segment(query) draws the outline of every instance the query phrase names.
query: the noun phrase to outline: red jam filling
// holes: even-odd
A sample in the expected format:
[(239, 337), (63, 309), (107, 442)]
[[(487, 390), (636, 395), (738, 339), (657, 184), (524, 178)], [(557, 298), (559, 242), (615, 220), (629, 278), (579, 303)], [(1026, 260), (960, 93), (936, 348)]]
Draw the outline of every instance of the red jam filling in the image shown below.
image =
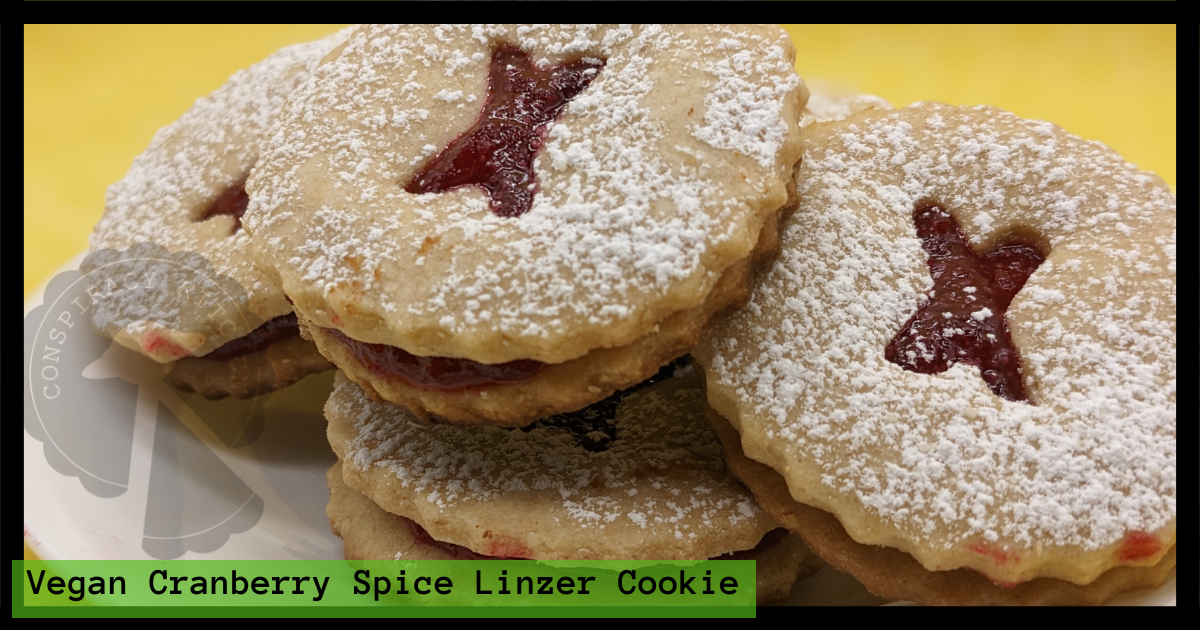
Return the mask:
[(1128, 533), (1125, 537), (1118, 553), (1120, 559), (1124, 561), (1135, 561), (1151, 557), (1161, 551), (1162, 545), (1156, 537), (1144, 532), (1136, 531)]
[(409, 193), (436, 193), (472, 185), (481, 186), (489, 194), (491, 210), (500, 217), (517, 217), (529, 211), (537, 187), (533, 172), (533, 158), (543, 144), (546, 125), (557, 117), (571, 100), (586, 88), (604, 66), (603, 62), (577, 60), (542, 69), (535, 66), (528, 53), (503, 44), (494, 52), (489, 69), (487, 98), (478, 121), (424, 167), (406, 188)]
[(1017, 562), (1021, 559), (1018, 553), (1006, 551), (1002, 548), (982, 543), (977, 543), (967, 547), (973, 552), (987, 557), (994, 561), (996, 565), (1001, 566), (1007, 565), (1010, 562)]
[(421, 525), (410, 519), (397, 515), (397, 517), (406, 523), (415, 542), (419, 544), (438, 549), (450, 555), (452, 559), (471, 560), (496, 559), (496, 557), (479, 554), (466, 547), (434, 539)]
[(231, 340), (207, 354), (197, 358), (208, 360), (228, 360), (256, 352), (276, 342), (299, 335), (299, 331), (296, 314), (292, 313), (268, 320), (243, 337)]
[(492, 385), (523, 383), (535, 377), (547, 364), (533, 360), (520, 360), (499, 364), (485, 364), (465, 359), (438, 357), (425, 357), (413, 355), (397, 347), (363, 342), (350, 338), (337, 329), (327, 328), (327, 332), (339, 340), (366, 369), (381, 377), (398, 380), (410, 386), (425, 390), (454, 391), (487, 387)]
[(1022, 382), (1019, 354), (1011, 339), (1005, 313), (1013, 298), (1046, 257), (1037, 248), (1027, 244), (1004, 244), (981, 256), (972, 249), (954, 217), (935, 204), (923, 202), (914, 209), (914, 222), (925, 251), (934, 285), (925, 302), (884, 349), (887, 360), (913, 372), (931, 374), (944, 372), (955, 362), (978, 366), (986, 383), (995, 394), (1008, 400), (1029, 402)]
[(519, 429), (525, 432), (529, 432), (535, 429), (553, 427), (567, 431), (578, 446), (590, 452), (602, 452), (608, 450), (616, 436), (616, 412), (622, 400), (631, 394), (650, 385), (673, 377), (676, 371), (690, 365), (691, 357), (686, 355), (669, 363), (648, 379), (626, 389), (618, 391), (607, 398), (578, 411), (555, 415)]
[(176, 358), (181, 358), (186, 356), (190, 353), (187, 349), (175, 344), (168, 338), (156, 332), (151, 332), (141, 342), (143, 350), (148, 354), (153, 355), (161, 353), (168, 354)]
[(217, 215), (226, 215), (234, 217), (234, 224), (231, 233), (235, 233), (241, 229), (241, 218), (245, 212), (248, 204), (248, 195), (245, 190), (245, 178), (243, 180), (231, 186), (221, 193), (198, 220), (202, 221)]

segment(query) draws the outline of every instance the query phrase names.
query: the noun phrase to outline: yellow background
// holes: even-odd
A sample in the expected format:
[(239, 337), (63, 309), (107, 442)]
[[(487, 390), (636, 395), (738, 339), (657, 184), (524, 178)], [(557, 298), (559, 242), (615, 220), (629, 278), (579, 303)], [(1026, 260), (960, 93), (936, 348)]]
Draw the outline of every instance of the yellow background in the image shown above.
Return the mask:
[[(797, 71), (811, 83), (877, 94), (900, 106), (919, 100), (938, 100), (955, 104), (993, 104), (1026, 117), (1050, 120), (1083, 137), (1103, 141), (1146, 170), (1156, 171), (1174, 187), (1176, 160), (1176, 26), (943, 26), (879, 27), (789, 25), (788, 29), (798, 49)], [(298, 26), (26, 26), (24, 32), (24, 287), (26, 294), (58, 266), (86, 247), (88, 233), (103, 211), (105, 186), (121, 177), (158, 128), (176, 119), (194, 100), (221, 85), (229, 75), (285, 45), (313, 39), (335, 30), (337, 25)]]
[[(1085, 138), (1101, 140), (1144, 169), (1157, 172), (1173, 187), (1176, 179), (1176, 26), (786, 26), (798, 48), (797, 71), (813, 85), (877, 94), (900, 106), (919, 100), (938, 100), (955, 104), (993, 104), (1026, 117), (1050, 120)], [(105, 187), (121, 177), (158, 128), (176, 119), (196, 98), (214, 90), (232, 74), (288, 44), (315, 39), (336, 29), (338, 25), (296, 26), (24, 26), (24, 290), (26, 294), (56, 268), (86, 247), (87, 236), (103, 209)]]

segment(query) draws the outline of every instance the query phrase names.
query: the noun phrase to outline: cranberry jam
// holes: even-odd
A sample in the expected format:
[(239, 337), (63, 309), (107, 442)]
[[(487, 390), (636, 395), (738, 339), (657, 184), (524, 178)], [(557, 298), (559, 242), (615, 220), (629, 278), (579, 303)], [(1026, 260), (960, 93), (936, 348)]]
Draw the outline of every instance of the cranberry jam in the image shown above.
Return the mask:
[(440, 357), (425, 357), (413, 355), (395, 346), (362, 342), (351, 338), (336, 329), (328, 328), (328, 332), (340, 341), (363, 366), (373, 373), (385, 378), (396, 379), (416, 388), (443, 391), (456, 391), (502, 384), (514, 384), (528, 381), (537, 375), (547, 364), (532, 360), (520, 360), (499, 364), (486, 364), (464, 359)]
[(267, 321), (256, 328), (247, 335), (230, 341), (211, 352), (198, 358), (209, 360), (228, 360), (256, 352), (276, 342), (299, 335), (297, 317), (293, 312)]
[(412, 520), (405, 517), (396, 515), (398, 519), (402, 520), (408, 527), (411, 535), (416, 543), (438, 549), (450, 555), (452, 559), (461, 560), (471, 560), (494, 559), (496, 557), (479, 554), (463, 546), (437, 540), (430, 535), (424, 527)]
[(1045, 258), (1038, 248), (1025, 244), (1004, 244), (981, 256), (973, 251), (954, 217), (934, 203), (921, 203), (914, 210), (914, 222), (926, 254), (934, 286), (925, 302), (885, 348), (886, 359), (913, 372), (931, 374), (944, 372), (955, 362), (978, 366), (986, 383), (997, 396), (1014, 401), (1029, 401), (1022, 380), (1019, 354), (1011, 339), (1005, 313), (1013, 298)]
[(198, 220), (202, 221), (217, 215), (226, 215), (234, 217), (234, 225), (231, 233), (235, 233), (241, 229), (241, 218), (247, 209), (248, 201), (248, 195), (245, 190), (245, 178), (243, 180), (231, 186), (222, 192)]
[(585, 89), (603, 67), (603, 62), (577, 60), (544, 69), (536, 68), (528, 53), (510, 46), (501, 46), (493, 54), (489, 70), (488, 95), (479, 118), (473, 126), (453, 141), (421, 170), (405, 189), (411, 193), (435, 193), (472, 185), (480, 185), (489, 194), (491, 210), (500, 217), (517, 217), (529, 211), (536, 188), (533, 167), (534, 156), (543, 144), (546, 125), (557, 117), (572, 99)]

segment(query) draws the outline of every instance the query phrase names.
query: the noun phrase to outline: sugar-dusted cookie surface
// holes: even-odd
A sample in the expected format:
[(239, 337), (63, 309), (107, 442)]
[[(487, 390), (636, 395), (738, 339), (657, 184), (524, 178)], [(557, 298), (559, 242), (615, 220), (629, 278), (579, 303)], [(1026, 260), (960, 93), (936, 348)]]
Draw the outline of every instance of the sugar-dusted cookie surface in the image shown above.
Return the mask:
[[(287, 47), (233, 76), (212, 94), (201, 98), (175, 122), (159, 130), (144, 153), (138, 156), (125, 176), (107, 190), (105, 212), (91, 234), (90, 250), (124, 250), (144, 242), (160, 246), (170, 253), (196, 253), (208, 261), (212, 272), (239, 285), (234, 306), (244, 317), (187, 318), (187, 326), (172, 326), (171, 305), (145, 305), (146, 319), (112, 333), (125, 345), (163, 363), (210, 352), (227, 341), (250, 334), (252, 325), (292, 313), (281, 287), (256, 268), (248, 234), (240, 223), (248, 198), (243, 187), (288, 96), (304, 81), (325, 55), (350, 34), (350, 28), (321, 40)], [(85, 271), (94, 271), (91, 258), (83, 264)]]
[[(356, 33), (321, 66), (293, 100), (248, 185), (251, 198), (244, 225), (258, 239), (259, 262), (273, 270), (309, 326), (335, 330), (358, 342), (395, 346), (415, 356), (463, 359), (490, 365), (526, 360), (558, 365), (598, 350), (622, 347), (661, 332), (671, 317), (704, 306), (713, 314), (730, 305), (707, 302), (726, 273), (755, 256), (764, 226), (776, 222), (786, 203), (800, 149), (797, 122), (807, 94), (793, 69), (794, 51), (785, 32), (774, 26), (467, 26), (372, 26)], [(660, 366), (695, 343), (693, 326), (684, 326)], [(637, 383), (659, 367), (650, 365), (617, 388)], [(577, 409), (614, 391), (592, 382), (596, 392)]]
[(739, 434), (726, 420), (710, 410), (709, 419), (723, 444), (729, 469), (752, 490), (762, 507), (787, 528), (799, 534), (812, 549), (839, 571), (850, 573), (874, 594), (887, 599), (908, 600), (927, 605), (1096, 605), (1104, 603), (1120, 593), (1161, 586), (1169, 577), (1176, 564), (1175, 547), (1171, 548), (1156, 565), (1136, 567), (1115, 567), (1101, 574), (1096, 580), (1084, 585), (1051, 578), (1038, 578), (1015, 585), (996, 584), (977, 571), (962, 568), (944, 571), (928, 571), (909, 555), (897, 549), (859, 543), (849, 536), (836, 517), (829, 513), (793, 500), (783, 477), (768, 467), (745, 456)]
[(342, 463), (344, 481), (389, 512), (413, 519), (438, 540), (461, 545), (483, 555), (551, 559), (702, 559), (754, 547), (776, 524), (756, 507), (750, 494), (725, 469), (719, 444), (704, 419), (704, 401), (699, 382), (690, 367), (663, 369), (658, 381), (619, 395), (575, 413), (551, 418), (519, 431), (484, 426), (467, 428), (418, 421), (391, 405), (372, 401), (357, 385), (341, 377), (326, 406), (329, 440)]
[(846, 93), (842, 90), (834, 90), (827, 94), (823, 90), (823, 86), (819, 87), (810, 84), (810, 96), (803, 111), (799, 124), (802, 129), (815, 123), (842, 120), (853, 114), (868, 108), (875, 108), (883, 110), (893, 109), (892, 105), (886, 100), (874, 95), (854, 93)]
[[(346, 486), (342, 478), (342, 464), (338, 462), (326, 472), (331, 495), (327, 510), (333, 532), (343, 540), (345, 558), (349, 560), (433, 560), (478, 559), (483, 557), (468, 550), (434, 540), (419, 526), (409, 519), (385, 511), (361, 493)], [(756, 595), (759, 605), (787, 598), (795, 582), (816, 572), (822, 564), (796, 536), (779, 529), (767, 534), (756, 548), (734, 553), (731, 558), (756, 561)]]
[[(799, 201), (793, 194), (780, 213), (765, 220), (753, 255), (724, 271), (703, 304), (674, 314), (657, 324), (655, 331), (625, 346), (593, 350), (582, 357), (556, 364), (521, 361), (495, 366), (453, 359), (416, 357), (393, 346), (360, 343), (331, 328), (324, 328), (301, 317), (304, 333), (312, 339), (318, 348), (375, 399), (391, 402), (422, 418), (434, 417), (462, 425), (489, 424), (517, 428), (552, 415), (576, 410), (650, 377), (661, 367), (691, 347), (706, 333), (709, 323), (748, 301), (752, 278), (773, 261), (778, 252), (780, 225), (794, 210)], [(445, 386), (446, 374), (457, 367), (469, 369), (458, 372), (459, 379), (471, 377), (470, 368), (515, 373), (516, 379), (459, 387)], [(414, 375), (439, 375), (422, 383), (413, 383)], [(409, 365), (402, 373), (393, 368), (402, 360)]]
[(1155, 566), (1174, 547), (1176, 534), (1176, 397), (1175, 197), (1158, 176), (1139, 171), (1102, 144), (1082, 140), (1049, 123), (1025, 120), (991, 107), (965, 108), (926, 103), (894, 111), (867, 110), (840, 121), (809, 126), (799, 180), (801, 206), (783, 234), (783, 252), (743, 310), (721, 324), (695, 355), (707, 374), (709, 403), (739, 430), (746, 455), (783, 474), (794, 500), (833, 513), (855, 541), (904, 550), (930, 571), (969, 567), (1005, 584), (1046, 577), (1084, 584), (1117, 566)]

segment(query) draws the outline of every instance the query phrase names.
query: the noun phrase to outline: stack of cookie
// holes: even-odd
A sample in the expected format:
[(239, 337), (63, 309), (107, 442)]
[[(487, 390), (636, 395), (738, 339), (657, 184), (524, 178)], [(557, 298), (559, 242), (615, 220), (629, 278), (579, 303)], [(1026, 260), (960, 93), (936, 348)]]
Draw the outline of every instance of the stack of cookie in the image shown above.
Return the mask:
[(341, 464), (330, 472), (330, 517), (352, 557), (457, 557), (701, 559), (741, 552), (763, 559), (761, 597), (786, 595), (797, 575), (816, 565), (795, 537), (767, 534), (778, 527), (723, 466), (721, 450), (705, 418), (703, 392), (690, 366), (679, 363), (716, 319), (748, 299), (750, 278), (778, 249), (778, 225), (796, 208), (794, 176), (800, 149), (797, 122), (807, 94), (793, 69), (794, 49), (777, 27), (368, 27), (355, 32), (293, 95), (247, 184), (251, 202), (244, 219), (264, 268), (291, 299), (302, 330), (343, 373), (326, 408), (330, 440)]
[(919, 104), (895, 111), (873, 96), (808, 102), (787, 36), (775, 26), (366, 26), (281, 52), (238, 75), (161, 134), (110, 194), (89, 265), (111, 264), (106, 248), (162, 247), (171, 255), (190, 250), (244, 289), (231, 306), (253, 315), (233, 328), (169, 325), (152, 316), (106, 332), (170, 367), (176, 384), (210, 395), (257, 395), (334, 365), (341, 371), (325, 410), (338, 464), (328, 471), (330, 520), (349, 558), (758, 559), (760, 601), (783, 596), (818, 563), (808, 548), (882, 597), (929, 603), (1102, 603), (1119, 592), (1162, 584), (1175, 562), (1175, 198), (1161, 180), (1056, 127), (994, 110)]

